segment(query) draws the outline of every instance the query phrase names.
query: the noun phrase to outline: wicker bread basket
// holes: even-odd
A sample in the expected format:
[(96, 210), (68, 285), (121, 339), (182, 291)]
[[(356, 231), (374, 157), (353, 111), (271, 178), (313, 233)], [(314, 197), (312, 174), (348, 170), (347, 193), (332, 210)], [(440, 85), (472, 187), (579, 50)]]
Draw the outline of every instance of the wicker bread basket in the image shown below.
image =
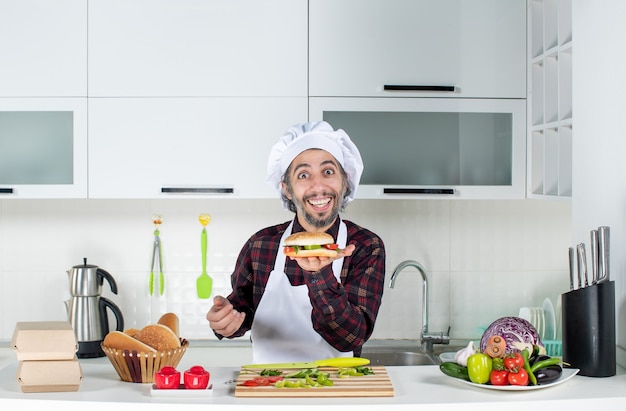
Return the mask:
[(181, 347), (169, 351), (143, 352), (116, 349), (107, 347), (102, 344), (101, 346), (104, 352), (114, 367), (122, 381), (137, 383), (152, 383), (154, 380), (154, 373), (158, 371), (165, 366), (177, 367), (190, 343), (186, 340), (181, 338)]

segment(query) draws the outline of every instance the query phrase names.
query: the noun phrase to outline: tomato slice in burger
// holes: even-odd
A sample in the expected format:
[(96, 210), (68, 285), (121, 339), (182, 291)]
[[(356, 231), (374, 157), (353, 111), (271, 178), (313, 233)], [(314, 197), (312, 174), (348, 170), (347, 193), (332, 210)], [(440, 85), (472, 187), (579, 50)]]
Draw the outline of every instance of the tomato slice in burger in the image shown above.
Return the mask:
[(327, 244), (323, 246), (325, 248), (330, 250), (334, 250), (338, 249), (338, 244)]

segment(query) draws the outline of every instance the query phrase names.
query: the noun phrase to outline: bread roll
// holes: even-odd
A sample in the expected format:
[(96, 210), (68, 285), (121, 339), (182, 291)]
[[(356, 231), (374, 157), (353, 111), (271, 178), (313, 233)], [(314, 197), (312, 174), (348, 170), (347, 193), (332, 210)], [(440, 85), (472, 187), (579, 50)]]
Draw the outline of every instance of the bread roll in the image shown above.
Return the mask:
[(168, 327), (162, 324), (151, 324), (141, 329), (134, 337), (141, 342), (159, 351), (167, 351), (181, 346), (179, 337)]
[(177, 337), (180, 337), (179, 326), (179, 318), (176, 314), (172, 313), (164, 313), (160, 318), (157, 323), (160, 324), (164, 325), (168, 327), (175, 333)]
[(113, 331), (108, 333), (105, 337), (103, 344), (106, 347), (121, 350), (127, 350), (131, 351), (135, 350), (138, 352), (156, 352), (156, 349), (134, 338), (123, 332), (119, 331)]
[(138, 332), (140, 331), (139, 329), (135, 328), (130, 328), (123, 331), (123, 332), (128, 335), (132, 337)]
[(289, 246), (298, 245), (302, 246), (311, 245), (316, 245), (331, 244), (335, 242), (332, 236), (324, 232), (309, 232), (303, 231), (292, 234), (285, 239), (284, 245)]
[[(284, 242), (284, 254), (289, 257), (337, 257), (337, 250), (334, 250), (322, 247), (313, 249), (304, 249), (299, 247), (307, 246), (333, 244), (334, 240), (332, 236), (324, 232), (297, 232), (287, 237)], [(295, 251), (290, 247), (298, 247)]]

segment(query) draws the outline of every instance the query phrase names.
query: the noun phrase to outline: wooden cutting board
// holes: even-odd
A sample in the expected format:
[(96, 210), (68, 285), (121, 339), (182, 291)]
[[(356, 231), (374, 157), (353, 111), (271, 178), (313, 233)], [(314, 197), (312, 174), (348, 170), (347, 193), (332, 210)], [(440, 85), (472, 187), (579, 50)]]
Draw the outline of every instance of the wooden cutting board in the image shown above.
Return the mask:
[[(271, 385), (267, 386), (251, 387), (243, 385), (244, 381), (258, 377), (258, 374), (242, 369), (238, 377), (235, 392), (235, 397), (271, 397), (275, 398), (314, 397), (318, 398), (327, 397), (394, 397), (394, 389), (386, 369), (384, 366), (372, 366), (373, 375), (358, 376), (345, 378), (338, 378), (336, 368), (320, 368), (320, 371), (326, 371), (330, 373), (330, 379), (334, 382), (333, 386), (316, 387), (306, 388), (277, 388)], [(284, 369), (283, 375), (296, 370), (290, 369)]]

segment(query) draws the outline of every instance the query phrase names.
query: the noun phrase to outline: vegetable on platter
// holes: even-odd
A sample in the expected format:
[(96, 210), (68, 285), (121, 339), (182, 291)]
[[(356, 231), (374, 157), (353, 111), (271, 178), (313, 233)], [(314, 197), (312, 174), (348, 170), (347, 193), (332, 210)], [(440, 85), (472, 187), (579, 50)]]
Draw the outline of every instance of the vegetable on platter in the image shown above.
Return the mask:
[(536, 328), (527, 320), (517, 317), (503, 317), (496, 320), (489, 325), (482, 335), (479, 348), (481, 352), (486, 352), (489, 341), (491, 337), (496, 336), (503, 338), (506, 344), (505, 350), (505, 354), (509, 354), (520, 351), (524, 349), (528, 349), (532, 351), (535, 345), (540, 347), (545, 354), (545, 349)]
[(517, 317), (503, 317), (493, 322), (482, 335), (479, 350), (474, 349), (473, 341), (455, 354), (455, 361), (451, 361), (440, 364), (440, 369), (445, 375), (478, 384), (501, 385), (516, 385), (520, 386), (548, 384), (557, 380), (561, 377), (563, 369), (561, 358), (548, 356), (535, 328), (532, 324), (525, 320)]

